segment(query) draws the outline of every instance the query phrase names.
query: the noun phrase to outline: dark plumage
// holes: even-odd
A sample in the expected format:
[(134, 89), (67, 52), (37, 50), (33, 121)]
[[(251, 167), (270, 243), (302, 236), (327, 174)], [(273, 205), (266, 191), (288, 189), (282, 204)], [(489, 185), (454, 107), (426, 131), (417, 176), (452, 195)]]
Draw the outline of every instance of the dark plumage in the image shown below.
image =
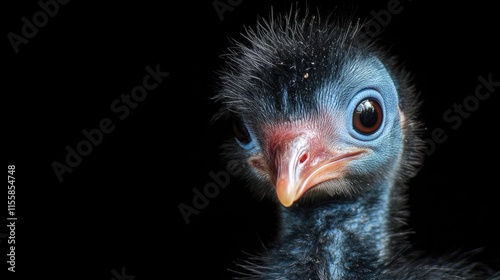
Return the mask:
[(223, 59), (227, 62), (220, 72), (220, 89), (215, 98), (223, 106), (216, 118), (233, 119), (236, 139), (232, 139), (224, 146), (227, 159), (238, 159), (245, 167), (245, 176), (252, 191), (259, 197), (265, 197), (280, 203), (281, 215), (280, 232), (276, 242), (257, 255), (241, 264), (243, 277), (263, 279), (483, 279), (487, 277), (486, 270), (479, 265), (456, 258), (425, 259), (410, 251), (406, 239), (405, 221), (408, 215), (405, 206), (406, 182), (415, 174), (423, 159), (421, 134), (422, 126), (418, 119), (419, 102), (407, 73), (391, 58), (360, 32), (362, 25), (347, 18), (320, 18), (319, 13), (313, 14), (292, 9), (289, 13), (259, 20), (255, 29), (247, 29), (244, 42), (235, 42)]

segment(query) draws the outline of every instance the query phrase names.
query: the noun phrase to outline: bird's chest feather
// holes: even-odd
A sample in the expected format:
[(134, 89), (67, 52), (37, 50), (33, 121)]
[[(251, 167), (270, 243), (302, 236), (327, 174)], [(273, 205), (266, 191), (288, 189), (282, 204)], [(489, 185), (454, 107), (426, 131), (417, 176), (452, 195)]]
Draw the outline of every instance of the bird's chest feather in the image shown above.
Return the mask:
[(353, 203), (342, 203), (334, 205), (326, 205), (318, 208), (313, 214), (309, 212), (295, 209), (285, 209), (283, 215), (282, 233), (279, 239), (280, 244), (269, 253), (268, 261), (275, 264), (277, 269), (274, 273), (273, 279), (280, 279), (280, 274), (284, 279), (370, 279), (382, 262), (387, 236), (384, 225), (379, 219), (384, 215), (383, 211), (366, 211), (364, 203), (359, 202)]

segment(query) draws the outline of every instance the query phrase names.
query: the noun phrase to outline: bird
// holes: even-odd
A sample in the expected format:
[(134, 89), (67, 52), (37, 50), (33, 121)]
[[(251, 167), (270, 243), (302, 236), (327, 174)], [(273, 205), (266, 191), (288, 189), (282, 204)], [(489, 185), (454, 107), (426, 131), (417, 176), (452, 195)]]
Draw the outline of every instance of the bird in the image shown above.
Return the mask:
[(226, 52), (221, 55), (223, 66), (217, 72), (218, 84), (213, 99), (220, 107), (213, 119), (228, 122), (233, 135), (222, 145), (222, 156), (227, 160), (236, 160), (243, 168), (242, 176), (252, 194), (259, 199), (267, 199), (276, 204), (279, 213), (276, 239), (239, 264), (239, 279), (492, 279), (500, 276), (479, 263), (470, 262), (461, 254), (432, 258), (412, 250), (408, 238), (408, 181), (417, 175), (424, 159), (425, 142), (421, 139), (426, 127), (419, 118), (422, 101), (413, 82), (413, 77), (397, 57), (363, 32), (364, 23), (348, 14), (312, 12), (309, 8), (293, 7), (281, 13), (271, 10), (267, 18), (258, 18), (255, 26), (247, 26), (240, 40), (232, 39)]

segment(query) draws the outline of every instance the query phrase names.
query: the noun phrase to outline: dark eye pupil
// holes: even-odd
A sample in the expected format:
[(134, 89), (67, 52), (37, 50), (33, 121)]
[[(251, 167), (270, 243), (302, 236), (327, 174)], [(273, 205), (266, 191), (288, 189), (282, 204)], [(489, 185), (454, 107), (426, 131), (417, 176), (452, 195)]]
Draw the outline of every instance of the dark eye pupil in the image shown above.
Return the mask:
[(359, 114), (359, 120), (361, 124), (365, 127), (369, 128), (374, 126), (377, 122), (378, 118), (378, 115), (375, 109), (371, 103), (367, 101), (364, 102), (360, 104), (359, 104), (356, 110), (356, 113)]
[(234, 117), (233, 120), (233, 130), (236, 138), (244, 145), (250, 143), (251, 139), (250, 133), (241, 119)]
[(380, 126), (382, 122), (382, 110), (380, 104), (376, 100), (372, 99), (365, 99), (360, 102), (357, 106), (353, 115), (353, 126), (356, 131), (360, 133), (365, 135), (374, 133)]

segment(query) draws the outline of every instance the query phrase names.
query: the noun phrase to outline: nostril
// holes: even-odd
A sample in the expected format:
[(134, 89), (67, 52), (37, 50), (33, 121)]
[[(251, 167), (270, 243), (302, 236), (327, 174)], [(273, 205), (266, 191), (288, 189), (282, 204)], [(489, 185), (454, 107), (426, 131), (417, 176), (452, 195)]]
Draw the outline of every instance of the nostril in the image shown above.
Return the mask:
[(299, 162), (302, 163), (303, 163), (308, 159), (308, 155), (309, 154), (305, 153), (299, 158)]

